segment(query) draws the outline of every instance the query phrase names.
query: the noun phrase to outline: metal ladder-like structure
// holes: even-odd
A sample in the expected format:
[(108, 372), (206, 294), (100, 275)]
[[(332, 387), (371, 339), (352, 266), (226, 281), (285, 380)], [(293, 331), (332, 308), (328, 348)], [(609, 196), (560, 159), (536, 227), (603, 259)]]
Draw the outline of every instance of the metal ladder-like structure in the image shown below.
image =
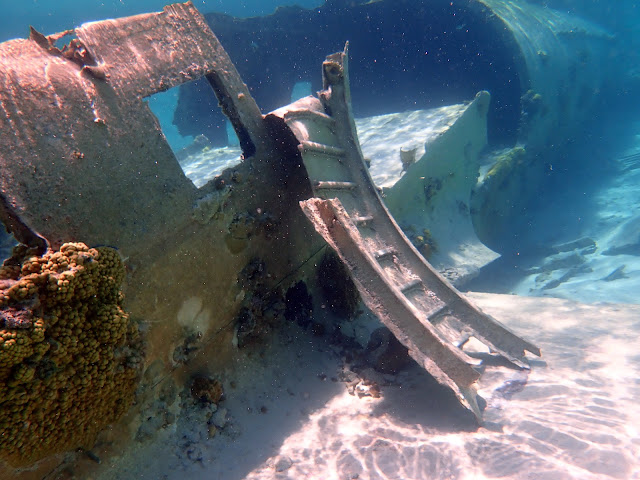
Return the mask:
[(479, 361), (467, 355), (461, 348), (472, 336), (519, 367), (528, 368), (525, 351), (540, 355), (540, 349), (516, 335), (473, 305), (428, 264), (402, 232), (384, 205), (369, 174), (361, 151), (351, 110), (348, 70), (347, 44), (345, 51), (328, 56), (323, 64), (323, 90), (318, 93), (318, 98), (311, 96), (271, 113), (283, 119), (298, 141), (298, 148), (312, 184), (314, 198), (301, 202), (301, 207), (316, 229), (337, 253), (348, 268), (364, 302), (408, 349), (411, 356), (442, 384), (454, 391), (462, 404), (468, 408), (481, 420), (481, 413), (477, 403), (476, 382), (480, 378)]

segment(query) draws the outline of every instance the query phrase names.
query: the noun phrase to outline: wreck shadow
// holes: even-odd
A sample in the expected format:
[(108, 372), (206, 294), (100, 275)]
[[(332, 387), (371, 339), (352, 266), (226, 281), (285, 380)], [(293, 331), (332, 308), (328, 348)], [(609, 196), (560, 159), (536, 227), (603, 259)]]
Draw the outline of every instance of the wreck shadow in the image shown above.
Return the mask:
[[(418, 425), (426, 431), (432, 431), (438, 433), (474, 432), (480, 428), (479, 422), (471, 411), (462, 406), (452, 391), (441, 385), (428, 373), (415, 364), (411, 364), (400, 376), (402, 379), (398, 385), (390, 385), (383, 388), (383, 401), (376, 406), (373, 415), (386, 416), (394, 423), (413, 426)], [(484, 408), (484, 401), (479, 397), (480, 409)]]
[(339, 366), (339, 359), (331, 348), (326, 338), (316, 336), (295, 324), (289, 323), (278, 327), (271, 338), (262, 345), (253, 346), (251, 352), (238, 357), (228, 375), (236, 388), (225, 388), (225, 403), (229, 411), (229, 425), (215, 438), (206, 442), (203, 446), (211, 455), (211, 463), (203, 462), (204, 470), (189, 469), (189, 478), (198, 479), (220, 478), (226, 480), (237, 480), (253, 478), (252, 474), (264, 468), (277, 458), (286, 440), (312, 422), (311, 417), (330, 403), (332, 399), (344, 391), (344, 384), (330, 379)]

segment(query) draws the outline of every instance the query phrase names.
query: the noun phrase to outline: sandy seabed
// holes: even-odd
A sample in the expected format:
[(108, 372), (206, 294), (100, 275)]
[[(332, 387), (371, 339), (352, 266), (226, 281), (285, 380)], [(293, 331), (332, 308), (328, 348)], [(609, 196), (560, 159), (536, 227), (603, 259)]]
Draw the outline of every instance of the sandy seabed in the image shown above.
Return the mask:
[(640, 479), (640, 357), (636, 335), (640, 328), (640, 305), (584, 305), (569, 300), (488, 294), (468, 294), (472, 301), (521, 335), (537, 343), (544, 353), (542, 359), (531, 357), (531, 371), (516, 370), (498, 358), (488, 358), (478, 391), (487, 402), (483, 426), (416, 365), (394, 376), (360, 372), (360, 377), (374, 378), (381, 387), (381, 397), (358, 396), (345, 380), (344, 351), (294, 325), (273, 332), (267, 343), (249, 351), (240, 351), (225, 377), (234, 381), (225, 381), (225, 398), (216, 414), (223, 419), (213, 438), (194, 412), (184, 412), (172, 428), (165, 431), (151, 443), (141, 443), (122, 457), (109, 459), (97, 478), (106, 479), (414, 479)]
[[(150, 440), (135, 443), (124, 456), (105, 459), (93, 480), (177, 479), (320, 479), (324, 480), (379, 479), (390, 480), (491, 479), (582, 480), (611, 479), (640, 480), (640, 343), (640, 306), (623, 303), (636, 301), (640, 278), (640, 257), (622, 250), (614, 255), (603, 253), (629, 241), (640, 244), (640, 215), (636, 201), (640, 168), (634, 163), (612, 185), (607, 185), (595, 199), (598, 209), (596, 221), (578, 234), (593, 240), (595, 248), (552, 256), (510, 288), (512, 294), (468, 293), (470, 300), (518, 334), (541, 347), (543, 358), (530, 357), (531, 371), (515, 369), (498, 357), (486, 356), (478, 393), (486, 400), (483, 426), (421, 368), (414, 364), (397, 375), (379, 375), (371, 369), (351, 370), (344, 347), (290, 324), (282, 324), (259, 344), (239, 351), (227, 371), (220, 373), (226, 396), (211, 419), (187, 401), (177, 413), (177, 420)], [(204, 183), (203, 171), (211, 168), (210, 151), (189, 163), (186, 173)], [(221, 169), (238, 157), (235, 150), (220, 152)], [(380, 385), (380, 395), (371, 395), (370, 385)], [(566, 267), (563, 255), (580, 261)], [(379, 119), (384, 124), (363, 126), (388, 128), (388, 119)], [(363, 128), (362, 139), (367, 148), (367, 128)], [(628, 153), (640, 150), (639, 142)]]

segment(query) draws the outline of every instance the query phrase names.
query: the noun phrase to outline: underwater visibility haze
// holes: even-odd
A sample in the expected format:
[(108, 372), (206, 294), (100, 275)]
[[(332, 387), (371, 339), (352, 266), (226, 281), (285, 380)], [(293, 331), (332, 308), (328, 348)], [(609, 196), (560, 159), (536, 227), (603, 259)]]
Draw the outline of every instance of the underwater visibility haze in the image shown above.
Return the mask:
[(244, 0), (43, 2), (31, 0), (4, 3), (0, 30), (0, 255), (0, 478), (15, 479), (418, 479), (640, 479), (640, 103), (640, 7), (636, 1), (560, 0)]

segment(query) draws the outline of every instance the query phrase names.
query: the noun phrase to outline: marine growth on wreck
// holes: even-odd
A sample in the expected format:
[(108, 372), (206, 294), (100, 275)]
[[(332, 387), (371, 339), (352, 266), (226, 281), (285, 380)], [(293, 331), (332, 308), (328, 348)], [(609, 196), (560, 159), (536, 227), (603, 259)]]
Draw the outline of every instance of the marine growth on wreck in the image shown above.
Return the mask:
[(14, 467), (27, 466), (49, 455), (81, 448), (90, 449), (98, 432), (119, 419), (131, 406), (143, 363), (144, 349), (138, 326), (122, 308), (122, 285), (125, 275), (124, 266), (117, 252), (109, 247), (89, 248), (81, 243), (66, 243), (57, 251), (49, 251), (39, 257), (24, 246), (17, 247), (0, 269), (1, 286), (0, 313), (3, 323), (0, 333), (0, 382), (1, 396), (0, 425), (3, 433), (0, 439), (0, 456)]

